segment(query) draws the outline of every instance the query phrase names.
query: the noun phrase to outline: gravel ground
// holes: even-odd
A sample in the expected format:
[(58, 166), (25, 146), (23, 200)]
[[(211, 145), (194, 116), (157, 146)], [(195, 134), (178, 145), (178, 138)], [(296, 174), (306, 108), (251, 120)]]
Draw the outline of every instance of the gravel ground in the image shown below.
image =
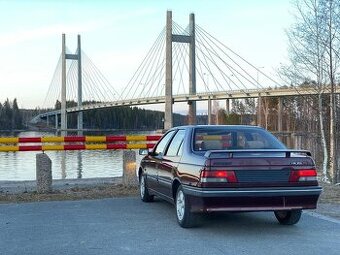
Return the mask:
[(317, 213), (328, 216), (333, 217), (340, 220), (340, 185), (332, 185), (325, 183), (321, 183), (319, 184), (323, 187), (323, 191), (320, 197), (317, 209), (314, 211)]
[(340, 206), (340, 185), (333, 185), (325, 183), (321, 183), (319, 184), (323, 187), (323, 191), (320, 197), (320, 202), (323, 203), (332, 203), (339, 204)]
[(138, 195), (138, 187), (134, 186), (123, 186), (121, 178), (100, 178), (98, 179), (83, 179), (79, 180), (75, 179), (69, 180), (58, 180), (54, 181), (52, 186), (53, 190), (52, 192), (45, 194), (40, 194), (35, 191), (35, 181), (23, 182), (0, 182), (0, 203), (12, 203), (42, 201), (69, 200), (92, 199), (108, 198), (113, 197), (136, 196)]
[[(121, 184), (121, 178), (102, 178), (98, 179), (66, 180), (59, 180), (53, 181), (53, 192), (46, 194), (38, 194), (35, 190), (35, 181), (25, 182), (0, 182), (0, 203), (16, 203), (27, 202), (44, 201), (67, 200), (94, 199), (117, 197), (138, 196), (138, 187), (134, 186), (125, 186)], [(320, 183), (323, 189), (322, 195), (320, 197), (317, 209), (312, 211), (320, 214), (340, 219), (340, 185), (332, 185), (325, 183)]]

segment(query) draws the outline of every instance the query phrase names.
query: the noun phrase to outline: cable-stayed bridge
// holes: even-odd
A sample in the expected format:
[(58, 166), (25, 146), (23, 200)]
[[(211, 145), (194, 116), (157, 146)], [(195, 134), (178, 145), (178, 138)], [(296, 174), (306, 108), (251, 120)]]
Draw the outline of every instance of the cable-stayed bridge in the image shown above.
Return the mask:
[[(75, 112), (78, 114), (78, 129), (83, 129), (82, 112), (87, 110), (121, 106), (135, 106), (155, 104), (165, 104), (165, 129), (172, 127), (172, 112), (173, 104), (179, 102), (187, 102), (189, 106), (189, 124), (196, 124), (196, 101), (208, 100), (208, 113), (211, 114), (211, 100), (226, 100), (227, 112), (229, 107), (229, 100), (240, 98), (257, 98), (258, 104), (258, 123), (261, 123), (261, 98), (268, 96), (281, 98), (285, 96), (307, 95), (320, 93), (313, 87), (300, 88), (283, 86), (257, 67), (249, 62), (209, 33), (201, 27), (195, 24), (195, 17), (191, 13), (189, 17), (189, 24), (185, 29), (172, 20), (172, 13), (168, 10), (166, 25), (159, 35), (134, 74), (122, 91), (117, 91), (108, 81), (87, 55), (81, 49), (79, 35), (77, 52), (73, 55), (66, 46), (65, 34), (62, 40), (62, 51), (43, 106), (45, 108), (54, 108), (59, 105), (60, 110), (46, 112), (35, 117), (35, 121), (54, 115), (58, 127), (58, 115), (61, 119), (61, 130), (67, 130), (67, 114)], [(281, 110), (278, 110), (278, 121), (282, 122)], [(282, 109), (282, 100), (280, 100), (278, 109)]]

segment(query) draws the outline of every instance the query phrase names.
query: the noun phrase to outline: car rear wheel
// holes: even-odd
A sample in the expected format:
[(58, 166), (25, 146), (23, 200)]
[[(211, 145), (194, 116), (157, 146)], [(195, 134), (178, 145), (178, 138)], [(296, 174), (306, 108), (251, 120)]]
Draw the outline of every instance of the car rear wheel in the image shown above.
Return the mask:
[(153, 201), (154, 198), (155, 197), (149, 194), (149, 191), (146, 184), (145, 176), (142, 174), (140, 177), (139, 186), (140, 184), (140, 196), (142, 201), (145, 202), (149, 202)]
[(280, 224), (285, 225), (292, 225), (296, 224), (300, 220), (302, 212), (302, 210), (287, 210), (285, 211), (274, 211), (274, 213), (276, 217)]
[(198, 221), (197, 215), (193, 213), (190, 211), (191, 207), (190, 203), (186, 195), (184, 194), (182, 186), (180, 185), (177, 190), (175, 202), (177, 220), (180, 226), (184, 228), (188, 228), (193, 227), (197, 225)]

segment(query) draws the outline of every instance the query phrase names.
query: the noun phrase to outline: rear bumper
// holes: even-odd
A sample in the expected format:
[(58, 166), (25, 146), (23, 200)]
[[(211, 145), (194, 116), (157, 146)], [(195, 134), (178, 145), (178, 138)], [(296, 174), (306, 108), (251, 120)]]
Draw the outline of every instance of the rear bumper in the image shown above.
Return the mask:
[(269, 188), (230, 188), (216, 189), (198, 188), (186, 186), (184, 187), (184, 191), (190, 202), (192, 211), (197, 212), (222, 211), (265, 211), (282, 210), (305, 209), (316, 209), (317, 201), (322, 190), (322, 188), (317, 186), (309, 187), (299, 187)]
[(185, 186), (184, 189), (185, 194), (192, 196), (205, 197), (249, 197), (285, 196), (290, 196), (321, 195), (322, 188), (318, 186), (308, 187), (298, 187), (290, 188), (292, 187), (276, 188), (222, 188), (218, 189), (208, 188), (200, 188)]

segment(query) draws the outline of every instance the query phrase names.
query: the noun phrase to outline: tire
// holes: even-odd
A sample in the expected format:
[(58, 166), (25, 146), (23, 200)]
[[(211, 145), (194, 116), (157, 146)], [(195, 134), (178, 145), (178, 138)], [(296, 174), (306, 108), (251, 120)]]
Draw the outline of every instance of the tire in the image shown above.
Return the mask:
[(302, 210), (288, 210), (286, 211), (274, 211), (275, 216), (281, 225), (293, 225), (299, 222), (300, 218), (301, 218)]
[(182, 186), (180, 185), (177, 190), (176, 195), (175, 203), (176, 211), (176, 217), (179, 225), (184, 228), (190, 228), (196, 226), (198, 223), (198, 218), (197, 214), (192, 213), (190, 209), (191, 209), (191, 206), (189, 201), (186, 195), (184, 194)]
[(141, 174), (139, 183), (140, 191), (140, 196), (142, 201), (145, 202), (152, 202), (154, 200), (154, 196), (149, 194), (149, 191), (146, 184), (145, 177), (143, 174)]

